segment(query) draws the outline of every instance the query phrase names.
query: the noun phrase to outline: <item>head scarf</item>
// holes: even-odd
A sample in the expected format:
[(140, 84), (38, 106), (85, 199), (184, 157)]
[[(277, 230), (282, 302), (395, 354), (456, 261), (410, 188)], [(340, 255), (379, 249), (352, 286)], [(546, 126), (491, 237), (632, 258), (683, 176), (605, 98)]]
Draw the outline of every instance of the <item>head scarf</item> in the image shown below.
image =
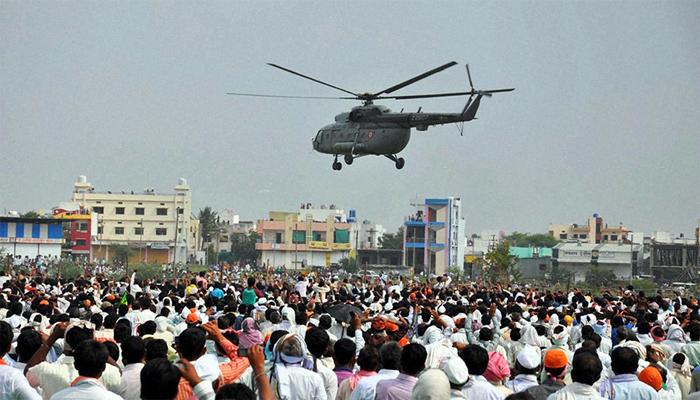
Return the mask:
[(411, 400), (450, 400), (451, 396), (450, 383), (445, 373), (439, 369), (428, 369), (418, 378), (411, 394)]
[(243, 349), (247, 349), (256, 345), (263, 344), (263, 339), (262, 334), (257, 328), (255, 321), (250, 317), (243, 319), (242, 325), (242, 329), (239, 335), (239, 346)]
[(661, 361), (665, 360), (668, 356), (667, 351), (662, 345), (654, 342), (654, 343), (649, 344), (648, 347), (655, 351), (657, 353), (661, 356)]
[(535, 347), (540, 348), (541, 346), (540, 340), (536, 330), (532, 325), (527, 325), (522, 328), (521, 333), (521, 337), (519, 341), (523, 344), (529, 345)]
[(668, 333), (666, 339), (685, 343), (686, 342), (685, 335), (683, 330), (679, 325), (675, 324), (674, 324), (669, 327)]
[(169, 324), (169, 320), (165, 317), (163, 316), (159, 316), (155, 318), (156, 328), (157, 332), (161, 333), (166, 331)]
[(455, 356), (455, 349), (452, 345), (452, 342), (448, 339), (443, 339), (433, 343), (429, 344), (425, 346), (427, 354), (425, 363), (426, 369), (435, 368), (441, 368), (444, 362), (451, 357)]
[(684, 376), (688, 378), (692, 378), (692, 368), (689, 363), (688, 357), (684, 355), (686, 354), (681, 353), (680, 354), (683, 354), (684, 362), (680, 364), (673, 361), (673, 359), (670, 360), (669, 365), (671, 370), (679, 373)]
[[(309, 355), (305, 342), (300, 336), (295, 333), (289, 333), (278, 340), (273, 351), (274, 356), (273, 361), (274, 363), (272, 373), (276, 380), (277, 397), (282, 399), (291, 398), (291, 379), (288, 368), (289, 365), (299, 365), (304, 368), (311, 370), (313, 367), (313, 361)], [(296, 341), (301, 350), (302, 356), (286, 354), (282, 351), (284, 344), (289, 341)]]
[[(556, 325), (552, 330), (552, 343), (559, 346), (563, 346), (567, 345), (569, 335), (568, 331), (566, 327), (562, 325)], [(564, 329), (559, 333), (554, 333), (554, 329), (555, 329), (560, 326)]]
[(549, 324), (553, 326), (558, 325), (560, 322), (558, 314), (555, 313), (554, 315), (553, 313), (549, 319)]
[(660, 342), (664, 340), (666, 335), (662, 328), (659, 326), (655, 326), (651, 329), (650, 334), (651, 336), (655, 342)]
[(640, 343), (635, 341), (628, 340), (621, 344), (620, 343), (620, 347), (625, 347), (630, 348), (635, 351), (641, 360), (645, 360), (647, 356), (647, 354), (645, 346)]
[(602, 337), (607, 337), (607, 324), (602, 320), (598, 320), (597, 322), (592, 325), (594, 332)]
[(510, 376), (510, 369), (507, 360), (503, 356), (503, 355), (497, 352), (490, 352), (488, 365), (486, 370), (482, 376), (489, 381), (494, 382), (502, 381), (503, 380)]

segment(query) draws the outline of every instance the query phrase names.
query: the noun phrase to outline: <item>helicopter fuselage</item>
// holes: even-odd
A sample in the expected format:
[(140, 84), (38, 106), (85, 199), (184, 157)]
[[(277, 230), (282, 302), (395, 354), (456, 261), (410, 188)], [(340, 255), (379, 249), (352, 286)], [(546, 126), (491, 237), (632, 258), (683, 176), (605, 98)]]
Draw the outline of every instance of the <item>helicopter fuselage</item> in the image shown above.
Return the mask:
[(342, 155), (348, 154), (353, 156), (368, 155), (396, 155), (406, 147), (410, 140), (411, 128), (424, 131), (431, 125), (438, 125), (463, 121), (470, 119), (474, 116), (463, 113), (392, 113), (388, 108), (378, 105), (369, 104), (362, 106), (355, 107), (349, 112), (336, 115), (335, 122), (320, 129), (313, 140), (313, 149), (324, 154)]

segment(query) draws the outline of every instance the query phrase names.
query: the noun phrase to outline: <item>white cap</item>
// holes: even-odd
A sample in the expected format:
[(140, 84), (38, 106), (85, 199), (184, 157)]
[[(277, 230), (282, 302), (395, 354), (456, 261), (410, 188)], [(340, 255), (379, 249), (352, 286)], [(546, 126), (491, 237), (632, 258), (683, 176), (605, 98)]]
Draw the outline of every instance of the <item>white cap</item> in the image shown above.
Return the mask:
[(443, 372), (446, 374), (450, 383), (457, 385), (462, 385), (466, 383), (469, 378), (469, 374), (467, 366), (464, 362), (460, 357), (452, 356), (445, 361), (442, 367)]
[(523, 367), (529, 369), (534, 369), (540, 366), (541, 358), (540, 354), (537, 353), (533, 347), (529, 346), (525, 346), (518, 354), (516, 358), (518, 363)]

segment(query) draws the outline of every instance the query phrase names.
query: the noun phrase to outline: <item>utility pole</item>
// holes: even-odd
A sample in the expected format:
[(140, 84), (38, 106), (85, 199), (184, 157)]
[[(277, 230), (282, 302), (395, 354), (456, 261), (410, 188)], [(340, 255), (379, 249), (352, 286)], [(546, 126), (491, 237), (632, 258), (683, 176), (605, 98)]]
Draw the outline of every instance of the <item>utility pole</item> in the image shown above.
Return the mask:
[(143, 246), (143, 229), (144, 231), (143, 224), (143, 219), (142, 217), (139, 223), (140, 227), (140, 234), (139, 253), (139, 258), (142, 263), (145, 263), (142, 256)]
[(176, 217), (175, 231), (174, 238), (174, 244), (173, 265), (173, 269), (175, 269), (177, 264), (176, 263), (178, 248), (178, 236), (179, 222), (179, 218), (180, 212), (179, 214), (180, 207), (175, 207)]

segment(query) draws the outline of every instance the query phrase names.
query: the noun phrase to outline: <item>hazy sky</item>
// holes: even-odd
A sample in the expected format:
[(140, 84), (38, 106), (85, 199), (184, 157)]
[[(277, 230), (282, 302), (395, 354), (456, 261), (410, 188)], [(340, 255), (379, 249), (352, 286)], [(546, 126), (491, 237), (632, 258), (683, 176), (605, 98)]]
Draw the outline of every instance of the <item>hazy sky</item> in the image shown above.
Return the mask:
[[(264, 218), (269, 210), (295, 210), (301, 202), (333, 203), (394, 230), (411, 210), (409, 202), (415, 197), (461, 195), (468, 232), (492, 229), (544, 232), (550, 222), (582, 222), (596, 211), (612, 224), (622, 223), (638, 231), (666, 230), (691, 233), (700, 213), (700, 1), (563, 2), (543, 1), (486, 2), (444, 1), (195, 2), (169, 1), (72, 2), (0, 0), (0, 149), (3, 161), (0, 171), (0, 210), (48, 209), (69, 197), (76, 177), (84, 173), (98, 190), (172, 190), (179, 176), (188, 178), (196, 207), (232, 208), (245, 219)], [(476, 120), (466, 124), (463, 138), (454, 126), (432, 127), (426, 132), (415, 132), (405, 152), (406, 166), (400, 172), (384, 157), (365, 157), (339, 172), (331, 170), (332, 157), (312, 152), (311, 139), (317, 130), (357, 103), (345, 101), (259, 99), (225, 96), (226, 91), (331, 96), (337, 92), (264, 65), (274, 62), (355, 91), (378, 91), (453, 59), (461, 64), (396, 93), (464, 90), (468, 85), (462, 63), (468, 62), (477, 88), (516, 87), (516, 91), (484, 99)], [(394, 109), (460, 112), (466, 98), (382, 102)]]

